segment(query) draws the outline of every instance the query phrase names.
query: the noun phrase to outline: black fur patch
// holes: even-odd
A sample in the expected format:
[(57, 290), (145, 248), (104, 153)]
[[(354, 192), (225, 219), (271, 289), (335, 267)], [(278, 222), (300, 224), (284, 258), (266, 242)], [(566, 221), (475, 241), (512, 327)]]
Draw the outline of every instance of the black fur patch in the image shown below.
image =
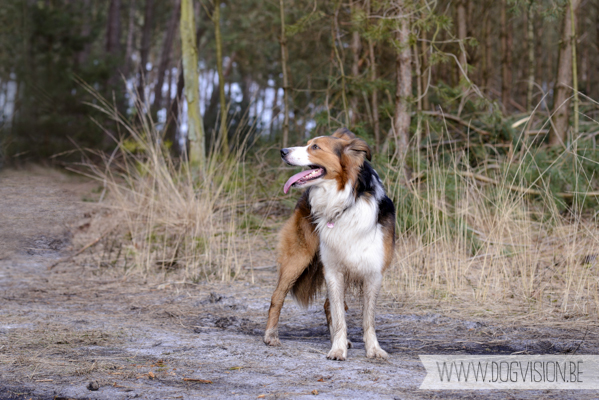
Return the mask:
[(393, 202), (390, 198), (385, 195), (378, 203), (378, 207), (379, 211), (378, 216), (378, 223), (386, 227), (392, 228), (394, 244), (395, 242), (395, 208)]
[(369, 194), (374, 196), (376, 188), (377, 181), (376, 180), (376, 174), (374, 170), (366, 160), (361, 167), (360, 172), (358, 175), (356, 186), (356, 199), (365, 194)]

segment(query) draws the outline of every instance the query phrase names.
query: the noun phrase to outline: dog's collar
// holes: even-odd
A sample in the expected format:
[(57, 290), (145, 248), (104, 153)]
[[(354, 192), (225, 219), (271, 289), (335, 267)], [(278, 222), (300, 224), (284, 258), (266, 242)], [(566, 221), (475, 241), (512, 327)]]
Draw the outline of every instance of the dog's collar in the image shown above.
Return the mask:
[(331, 220), (327, 221), (326, 226), (330, 229), (334, 228), (335, 224), (335, 223), (343, 214), (346, 210), (350, 208), (353, 204), (349, 206), (348, 206), (333, 220)]

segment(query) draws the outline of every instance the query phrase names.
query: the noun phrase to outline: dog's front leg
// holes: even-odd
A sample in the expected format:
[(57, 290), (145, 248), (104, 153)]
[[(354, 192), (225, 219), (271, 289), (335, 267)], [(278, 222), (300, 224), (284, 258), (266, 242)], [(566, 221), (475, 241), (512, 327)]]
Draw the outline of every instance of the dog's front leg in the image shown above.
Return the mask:
[(382, 273), (373, 273), (373, 275), (364, 280), (363, 285), (364, 304), (363, 307), (363, 337), (368, 358), (378, 358), (387, 359), (388, 355), (380, 346), (376, 337), (375, 324), (375, 310), (376, 302), (382, 283)]
[(294, 283), (304, 270), (303, 264), (308, 263), (300, 258), (299, 258), (294, 260), (296, 262), (288, 262), (282, 265), (280, 270), (278, 284), (272, 296), (268, 316), (267, 326), (265, 332), (264, 343), (271, 346), (280, 346), (281, 344), (278, 333), (278, 324), (281, 311), (286, 297)]
[(347, 336), (347, 329), (345, 317), (344, 298), (345, 283), (343, 274), (336, 270), (328, 270), (325, 264), (325, 278), (328, 292), (328, 296), (331, 306), (331, 323), (332, 347), (327, 356), (328, 359), (342, 361), (347, 358), (347, 349), (348, 345)]

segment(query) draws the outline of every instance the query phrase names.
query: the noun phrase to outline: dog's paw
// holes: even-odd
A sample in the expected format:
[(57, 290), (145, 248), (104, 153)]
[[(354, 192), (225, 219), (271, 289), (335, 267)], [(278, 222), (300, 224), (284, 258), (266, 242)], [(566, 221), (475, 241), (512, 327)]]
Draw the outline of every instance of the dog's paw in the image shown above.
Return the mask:
[(367, 358), (371, 358), (382, 359), (387, 360), (389, 357), (388, 353), (381, 348), (377, 346), (377, 347), (367, 350)]
[(265, 344), (271, 346), (281, 346), (281, 343), (278, 336), (278, 332), (277, 332), (273, 330), (269, 330), (265, 332), (264, 340), (263, 338)]
[(327, 356), (327, 359), (341, 361), (345, 361), (346, 357), (346, 352), (342, 349), (331, 349)]

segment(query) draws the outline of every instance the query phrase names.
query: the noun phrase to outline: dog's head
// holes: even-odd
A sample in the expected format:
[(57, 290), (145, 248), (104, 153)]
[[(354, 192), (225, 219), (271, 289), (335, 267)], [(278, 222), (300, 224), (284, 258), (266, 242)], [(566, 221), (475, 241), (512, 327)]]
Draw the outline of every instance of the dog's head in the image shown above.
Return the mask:
[(371, 161), (371, 149), (365, 141), (357, 137), (346, 128), (341, 128), (329, 136), (322, 136), (309, 140), (306, 146), (285, 148), (281, 150), (281, 157), (287, 164), (297, 166), (305, 166), (310, 168), (291, 177), (284, 186), (284, 192), (287, 193), (291, 187), (307, 187), (317, 185), (330, 180), (336, 180), (341, 191), (348, 181), (356, 182), (360, 168), (366, 160)]

